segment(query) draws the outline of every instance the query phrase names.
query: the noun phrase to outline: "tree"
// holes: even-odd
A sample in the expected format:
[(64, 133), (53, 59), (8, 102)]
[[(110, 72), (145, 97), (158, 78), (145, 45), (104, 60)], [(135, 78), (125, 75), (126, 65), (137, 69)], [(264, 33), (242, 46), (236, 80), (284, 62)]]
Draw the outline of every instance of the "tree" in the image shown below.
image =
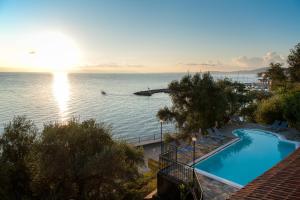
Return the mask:
[(255, 117), (257, 122), (268, 124), (272, 123), (276, 120), (283, 120), (283, 108), (284, 98), (280, 95), (277, 95), (273, 96), (268, 99), (262, 100), (258, 105), (257, 109), (255, 113)]
[(72, 119), (66, 124), (52, 123), (45, 126), (41, 136), (41, 140), (34, 152), (36, 156), (32, 174), (34, 177), (32, 185), (34, 194), (41, 199), (136, 199), (140, 199), (142, 194), (139, 191), (144, 184), (141, 176), (138, 171), (138, 166), (143, 164), (143, 152), (123, 143), (113, 141), (109, 127), (95, 122), (95, 120), (88, 120), (81, 123), (76, 119)]
[(250, 104), (241, 109), (240, 114), (245, 117), (246, 120), (250, 122), (254, 122), (256, 121), (255, 118), (255, 112), (257, 109), (257, 105), (258, 107), (257, 103), (250, 103)]
[(215, 125), (215, 121), (222, 121), (226, 113), (229, 109), (229, 104), (227, 100), (228, 94), (225, 93), (224, 88), (227, 83), (221, 84), (217, 84), (209, 73), (204, 73), (202, 76), (199, 72), (192, 76), (188, 75), (184, 76), (180, 81), (174, 81), (169, 84), (170, 94), (173, 104), (170, 108), (166, 107), (158, 111), (158, 118), (171, 122), (175, 122), (181, 133), (187, 133), (198, 132), (200, 128), (205, 129)]
[(247, 96), (245, 94), (245, 85), (241, 83), (237, 82), (233, 82), (226, 78), (223, 80), (219, 80), (219, 81), (215, 83), (220, 87), (224, 94), (226, 99), (227, 104), (228, 102), (228, 107), (227, 114), (229, 115), (233, 115), (239, 111), (241, 107), (243, 107), (247, 102), (248, 104), (249, 100)]
[(290, 67), (288, 68), (291, 81), (294, 82), (300, 82), (300, 43), (299, 43), (293, 48), (295, 49), (291, 49), (287, 61)]
[(246, 99), (244, 101), (245, 103), (240, 110), (239, 114), (242, 116), (244, 116), (247, 121), (251, 122), (255, 122), (256, 120), (255, 112), (257, 109), (257, 108), (261, 101), (265, 100), (271, 97), (271, 93), (265, 91), (251, 90), (244, 93), (244, 97), (242, 98)]
[(142, 150), (133, 147), (123, 142), (113, 141), (110, 128), (104, 124), (95, 122), (95, 120), (87, 120), (80, 123), (77, 119), (73, 119), (65, 123), (52, 123), (45, 125), (42, 133), (37, 136), (37, 130), (32, 121), (24, 119), (26, 117), (17, 117), (5, 127), (4, 133), (0, 138), (0, 200), (13, 199), (17, 200), (22, 199), (37, 199), (41, 200), (54, 199), (118, 199), (142, 199), (144, 192), (145, 179), (138, 171), (138, 167), (144, 163)]
[(0, 199), (32, 199), (31, 193), (30, 184), (31, 183), (30, 168), (28, 164), (28, 160), (34, 143), (36, 140), (37, 129), (36, 128), (32, 121), (28, 120), (23, 116), (18, 116), (20, 117), (15, 117), (12, 121), (5, 126), (3, 135), (0, 138)]
[(271, 89), (273, 90), (277, 88), (285, 85), (286, 84), (285, 81), (287, 80), (287, 76), (286, 76), (284, 68), (282, 68), (282, 64), (278, 63), (270, 63), (270, 67), (267, 71), (265, 75), (267, 77), (271, 80)]
[(282, 67), (282, 64), (278, 63), (270, 63), (270, 67), (265, 73), (261, 73), (260, 75), (264, 74), (264, 78), (271, 80), (271, 89), (274, 90), (272, 93), (252, 92), (247, 94), (250, 100), (247, 106), (241, 110), (241, 114), (246, 116), (250, 121), (255, 121), (263, 123), (271, 123), (275, 120), (287, 120), (290, 125), (300, 129), (300, 115), (299, 117), (300, 109), (300, 94), (299, 96), (300, 88), (300, 42), (294, 47), (296, 48), (290, 50), (290, 55), (288, 56), (287, 63), (289, 64), (289, 68), (286, 69)]
[(300, 91), (296, 92), (294, 92), (288, 95), (285, 99), (283, 111), (283, 114), (285, 118), (291, 126), (296, 127), (299, 131), (300, 129)]

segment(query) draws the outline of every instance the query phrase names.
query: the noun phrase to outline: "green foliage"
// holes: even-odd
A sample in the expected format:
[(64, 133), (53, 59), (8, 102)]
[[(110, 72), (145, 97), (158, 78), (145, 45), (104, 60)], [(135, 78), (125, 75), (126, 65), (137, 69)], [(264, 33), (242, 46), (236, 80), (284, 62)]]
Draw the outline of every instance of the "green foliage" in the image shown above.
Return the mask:
[(271, 89), (274, 90), (280, 87), (285, 87), (287, 79), (287, 77), (285, 73), (285, 69), (283, 68), (281, 63), (270, 63), (270, 67), (267, 71), (265, 75), (267, 77), (271, 80)]
[(257, 110), (255, 114), (255, 118), (257, 122), (268, 124), (270, 124), (274, 122), (272, 121), (279, 120), (283, 120), (283, 105), (284, 101), (283, 97), (279, 95), (275, 95), (268, 99), (264, 100), (261, 101), (257, 108)]
[(300, 82), (300, 43), (299, 43), (293, 48), (295, 49), (291, 49), (287, 61), (290, 66), (289, 68), (288, 68), (291, 81), (296, 82)]
[(144, 188), (144, 189), (147, 194), (153, 191), (157, 188), (157, 174), (159, 170), (159, 161), (154, 160), (152, 159), (148, 159), (148, 168), (151, 170), (145, 173), (144, 172), (144, 177), (145, 181), (147, 184)]
[[(114, 141), (111, 136), (110, 128), (102, 124), (95, 123), (95, 120), (88, 120), (81, 123), (77, 120), (73, 119), (64, 124), (58, 123), (53, 123), (45, 125), (44, 129), (39, 138), (35, 139), (36, 132), (32, 122), (22, 118), (15, 118), (5, 129), (4, 133), (0, 140), (1, 142), (0, 184), (5, 186), (3, 190), (1, 186), (0, 195), (12, 199), (46, 199), (142, 199), (143, 195), (142, 188), (145, 185), (144, 178), (138, 171), (138, 166), (143, 164), (143, 153), (141, 149), (137, 149), (124, 143)], [(7, 177), (6, 172), (13, 174)]]
[(233, 82), (228, 79), (223, 79), (225, 80), (219, 80), (217, 83), (217, 84), (222, 90), (225, 96), (227, 104), (228, 104), (228, 110), (227, 108), (228, 115), (232, 115), (236, 113), (241, 107), (242, 106), (249, 101), (245, 95), (244, 96), (245, 90), (245, 85), (241, 83), (235, 82)]
[(283, 111), (284, 118), (288, 121), (289, 125), (295, 127), (300, 130), (300, 92), (298, 91), (299, 92), (295, 92), (287, 96), (285, 99)]
[(181, 141), (186, 141), (191, 142), (191, 138), (189, 134), (186, 133), (188, 132), (177, 132), (175, 133), (171, 133), (173, 134), (168, 133), (164, 134), (164, 141), (166, 144), (174, 142), (178, 145), (179, 145)]
[(254, 122), (256, 121), (255, 116), (256, 118), (255, 114), (255, 110), (256, 111), (258, 106), (257, 103), (250, 103), (250, 104), (241, 109), (240, 114), (240, 115), (245, 117), (246, 121), (250, 122)]
[(178, 188), (180, 192), (180, 200), (186, 200), (189, 193), (189, 188), (185, 185), (184, 184), (180, 184), (178, 187)]
[(244, 116), (246, 121), (251, 122), (256, 122), (256, 111), (258, 106), (262, 100), (265, 100), (271, 97), (271, 95), (269, 92), (253, 90), (254, 91), (248, 91), (246, 92), (244, 97), (246, 100), (244, 105), (240, 110), (239, 114), (242, 116)]
[(262, 100), (267, 99), (272, 96), (269, 92), (263, 91), (254, 90), (250, 91), (247, 91), (245, 95), (245, 97), (247, 100), (247, 102), (261, 101)]
[(28, 160), (34, 143), (36, 140), (36, 136), (37, 130), (32, 121), (26, 120), (24, 116), (20, 117), (15, 117), (12, 122), (9, 123), (5, 126), (3, 135), (0, 138), (0, 199), (31, 199), (30, 182), (31, 182), (30, 169), (28, 164)]
[(155, 175), (157, 171), (158, 173), (159, 167), (159, 162), (153, 159), (149, 158), (148, 161), (148, 167), (151, 171), (155, 172)]
[(289, 66), (288, 70), (282, 68), (282, 64), (276, 63), (271, 63), (270, 66), (271, 67), (265, 74), (266, 77), (272, 80), (272, 85), (271, 89), (273, 90), (271, 97), (266, 96), (266, 97), (254, 99), (254, 104), (249, 106), (242, 110), (242, 113), (246, 115), (249, 119), (253, 119), (253, 114), (251, 114), (255, 109), (255, 103), (257, 103), (257, 109), (255, 112), (255, 121), (263, 123), (271, 123), (275, 120), (287, 120), (290, 125), (300, 129), (300, 119), (299, 115), (300, 111), (300, 99), (299, 95), (300, 91), (300, 43), (298, 43), (293, 50), (292, 48), (288, 57), (287, 62)]
[(223, 121), (225, 116), (235, 113), (246, 100), (243, 95), (244, 87), (242, 84), (232, 82), (227, 79), (217, 82), (215, 82), (209, 73), (205, 73), (202, 75), (197, 73), (194, 75), (186, 75), (179, 81), (174, 81), (170, 83), (169, 88), (171, 92), (170, 94), (173, 104), (170, 108), (166, 107), (158, 111), (157, 116), (159, 118), (169, 122), (175, 122), (180, 131), (180, 132), (187, 133), (198, 132), (200, 128), (205, 129), (209, 127), (214, 126), (216, 121)]
[(165, 134), (164, 135), (164, 142), (167, 143), (167, 144), (172, 142), (176, 140), (176, 137), (173, 137), (171, 134), (167, 133)]

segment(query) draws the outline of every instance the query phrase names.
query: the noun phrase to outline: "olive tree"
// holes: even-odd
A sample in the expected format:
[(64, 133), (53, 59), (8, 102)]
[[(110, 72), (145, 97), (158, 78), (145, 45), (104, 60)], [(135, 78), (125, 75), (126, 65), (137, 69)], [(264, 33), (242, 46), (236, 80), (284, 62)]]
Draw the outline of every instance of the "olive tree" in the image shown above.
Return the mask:
[(289, 64), (289, 68), (288, 68), (291, 81), (298, 82), (300, 82), (300, 43), (299, 43), (294, 47), (295, 48), (290, 50), (290, 53), (288, 57), (287, 62)]
[(31, 180), (30, 171), (30, 166), (28, 162), (30, 158), (30, 154), (36, 141), (37, 129), (31, 120), (27, 120), (24, 116), (13, 117), (15, 118), (12, 121), (5, 125), (4, 132), (0, 137), (0, 199), (31, 199), (32, 195), (30, 187)]
[(138, 172), (138, 167), (144, 163), (142, 150), (129, 145), (123, 142), (113, 140), (110, 127), (91, 119), (81, 122), (76, 119), (72, 119), (64, 123), (50, 123), (45, 125), (43, 131), (37, 135), (37, 130), (32, 122), (23, 117), (17, 117), (5, 127), (4, 133), (0, 138), (0, 199), (52, 199), (142, 199), (144, 192), (143, 187), (146, 183), (142, 175)]
[(200, 128), (204, 129), (214, 126), (216, 121), (223, 121), (225, 116), (234, 113), (240, 105), (242, 92), (239, 92), (244, 88), (239, 84), (230, 82), (229, 80), (220, 81), (218, 82), (214, 81), (210, 73), (205, 73), (203, 74), (197, 73), (194, 75), (187, 74), (179, 81), (174, 81), (169, 84), (170, 94), (173, 106), (160, 109), (157, 114), (158, 118), (170, 122), (175, 122), (180, 132), (187, 133), (198, 132)]

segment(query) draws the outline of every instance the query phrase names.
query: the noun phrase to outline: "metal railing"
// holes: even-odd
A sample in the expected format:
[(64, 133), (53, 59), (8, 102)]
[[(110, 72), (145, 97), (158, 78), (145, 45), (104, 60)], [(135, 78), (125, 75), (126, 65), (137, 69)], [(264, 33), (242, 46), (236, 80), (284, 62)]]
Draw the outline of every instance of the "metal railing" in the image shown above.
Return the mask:
[(145, 142), (156, 141), (161, 140), (161, 135), (159, 134), (153, 134), (149, 135), (142, 135), (135, 137), (120, 137), (115, 139), (120, 140), (121, 140), (131, 144), (139, 144)]
[(200, 184), (200, 182), (197, 175), (195, 173), (194, 175), (195, 177), (193, 185), (193, 193), (194, 199), (197, 199), (202, 200), (203, 198), (203, 190)]
[(202, 200), (203, 198), (203, 192), (199, 181), (192, 167), (186, 164), (182, 163), (177, 160), (177, 155), (178, 151), (177, 146), (173, 145), (166, 145), (163, 152), (159, 157), (160, 165), (160, 169), (159, 173), (161, 173), (174, 179), (177, 181), (181, 182), (190, 187), (191, 192), (195, 200)]
[(190, 166), (175, 161), (167, 158), (165, 157), (160, 157), (160, 172), (164, 174), (172, 177), (179, 181), (183, 182), (186, 184), (190, 184), (193, 180), (193, 171)]

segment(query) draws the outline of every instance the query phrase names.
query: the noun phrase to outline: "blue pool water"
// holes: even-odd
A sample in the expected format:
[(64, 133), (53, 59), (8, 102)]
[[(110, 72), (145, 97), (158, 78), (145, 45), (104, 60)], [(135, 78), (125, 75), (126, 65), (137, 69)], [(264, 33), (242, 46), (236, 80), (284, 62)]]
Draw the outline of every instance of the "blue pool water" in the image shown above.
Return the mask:
[(232, 132), (241, 139), (239, 141), (216, 153), (206, 159), (201, 161), (195, 165), (195, 168), (218, 177), (242, 186), (244, 186), (279, 162), (293, 152), (297, 147), (296, 143), (291, 142), (284, 140), (282, 140), (272, 133), (260, 130), (244, 129), (239, 129)]

